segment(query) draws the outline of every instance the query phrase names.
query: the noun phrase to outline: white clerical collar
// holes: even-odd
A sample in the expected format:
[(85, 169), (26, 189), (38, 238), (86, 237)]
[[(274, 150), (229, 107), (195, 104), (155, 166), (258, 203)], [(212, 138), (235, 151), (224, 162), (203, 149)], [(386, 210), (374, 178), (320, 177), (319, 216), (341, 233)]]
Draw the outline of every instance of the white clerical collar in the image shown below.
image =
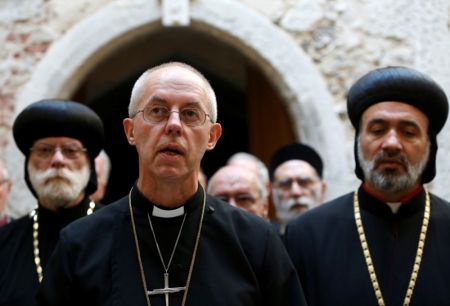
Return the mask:
[(386, 203), (390, 208), (393, 214), (397, 214), (402, 204), (402, 202), (386, 202)]
[(164, 210), (159, 208), (155, 206), (153, 206), (152, 216), (163, 218), (172, 218), (180, 216), (184, 214), (185, 213), (184, 208), (184, 206), (182, 206), (176, 209), (170, 210)]

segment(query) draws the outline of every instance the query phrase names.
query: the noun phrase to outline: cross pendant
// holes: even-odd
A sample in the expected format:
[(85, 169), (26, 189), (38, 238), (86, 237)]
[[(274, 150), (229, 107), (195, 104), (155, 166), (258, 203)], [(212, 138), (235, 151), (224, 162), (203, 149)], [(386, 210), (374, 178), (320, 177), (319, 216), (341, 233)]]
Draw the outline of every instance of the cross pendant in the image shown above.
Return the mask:
[(166, 306), (169, 306), (169, 293), (173, 293), (178, 292), (185, 290), (186, 290), (186, 287), (179, 287), (169, 288), (169, 275), (166, 271), (166, 273), (164, 273), (164, 288), (162, 289), (155, 289), (151, 291), (147, 291), (148, 296), (149, 295), (152, 295), (165, 294), (165, 298)]

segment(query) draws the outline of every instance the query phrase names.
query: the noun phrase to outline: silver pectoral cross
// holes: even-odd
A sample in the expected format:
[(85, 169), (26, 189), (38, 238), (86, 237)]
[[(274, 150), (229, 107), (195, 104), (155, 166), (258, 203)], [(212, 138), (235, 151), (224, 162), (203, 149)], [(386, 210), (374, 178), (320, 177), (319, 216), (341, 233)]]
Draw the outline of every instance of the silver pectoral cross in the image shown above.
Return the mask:
[(166, 273), (164, 273), (164, 288), (162, 289), (155, 289), (151, 291), (147, 291), (148, 296), (149, 295), (152, 295), (165, 294), (165, 296), (166, 306), (169, 306), (169, 293), (174, 293), (186, 290), (186, 287), (179, 287), (169, 288), (169, 275), (166, 271)]

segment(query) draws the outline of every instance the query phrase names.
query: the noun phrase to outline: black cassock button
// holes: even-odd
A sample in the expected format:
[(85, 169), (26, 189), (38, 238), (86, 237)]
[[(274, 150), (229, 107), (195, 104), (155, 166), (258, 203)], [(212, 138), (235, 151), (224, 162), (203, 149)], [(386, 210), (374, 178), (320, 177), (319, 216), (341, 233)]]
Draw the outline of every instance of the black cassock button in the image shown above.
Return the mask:
[(215, 209), (211, 206), (210, 206), (208, 211), (210, 214), (214, 213)]

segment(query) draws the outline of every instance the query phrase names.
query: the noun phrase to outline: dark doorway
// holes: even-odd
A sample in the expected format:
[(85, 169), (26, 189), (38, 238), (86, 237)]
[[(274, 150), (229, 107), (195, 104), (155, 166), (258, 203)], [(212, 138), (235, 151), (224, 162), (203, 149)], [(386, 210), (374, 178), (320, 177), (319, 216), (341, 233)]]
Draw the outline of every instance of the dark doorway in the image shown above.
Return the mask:
[[(224, 164), (232, 154), (242, 151), (254, 154), (267, 164), (273, 152), (280, 146), (295, 139), (290, 121), (278, 95), (268, 80), (251, 61), (240, 52), (219, 40), (187, 28), (168, 28), (123, 47), (92, 70), (73, 97), (74, 100), (87, 104), (97, 112), (104, 122), (106, 131), (105, 150), (110, 157), (113, 165), (107, 191), (103, 202), (107, 204), (127, 195), (132, 185), (138, 176), (138, 162), (136, 150), (128, 144), (123, 129), (122, 120), (128, 116), (128, 106), (133, 84), (146, 69), (161, 63), (171, 61), (180, 61), (191, 65), (203, 73), (210, 82), (216, 93), (218, 104), (218, 121), (223, 127), (222, 136), (214, 150), (205, 153), (201, 166), (208, 177)], [(272, 208), (269, 216), (274, 217)]]

